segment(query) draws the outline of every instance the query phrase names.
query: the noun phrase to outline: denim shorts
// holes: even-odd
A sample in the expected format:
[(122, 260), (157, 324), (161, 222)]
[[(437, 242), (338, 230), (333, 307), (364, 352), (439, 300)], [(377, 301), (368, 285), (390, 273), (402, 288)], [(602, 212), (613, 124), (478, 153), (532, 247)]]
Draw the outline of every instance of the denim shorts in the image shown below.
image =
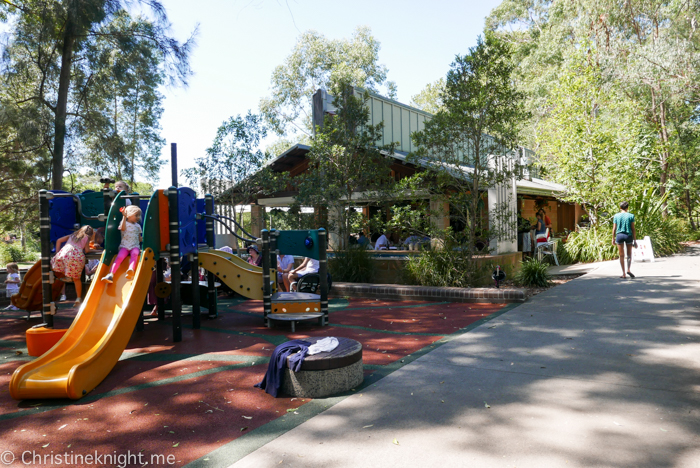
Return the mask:
[(634, 237), (625, 233), (617, 233), (616, 238), (616, 242), (618, 245), (625, 244), (634, 244)]

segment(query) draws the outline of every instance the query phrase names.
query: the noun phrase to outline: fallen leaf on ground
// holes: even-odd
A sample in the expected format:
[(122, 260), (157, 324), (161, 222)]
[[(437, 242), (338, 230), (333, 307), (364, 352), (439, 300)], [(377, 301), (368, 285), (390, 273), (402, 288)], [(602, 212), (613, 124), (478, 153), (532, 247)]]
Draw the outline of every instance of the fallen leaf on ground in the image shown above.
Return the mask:
[(395, 445), (399, 445), (399, 442), (395, 437), (392, 442)]

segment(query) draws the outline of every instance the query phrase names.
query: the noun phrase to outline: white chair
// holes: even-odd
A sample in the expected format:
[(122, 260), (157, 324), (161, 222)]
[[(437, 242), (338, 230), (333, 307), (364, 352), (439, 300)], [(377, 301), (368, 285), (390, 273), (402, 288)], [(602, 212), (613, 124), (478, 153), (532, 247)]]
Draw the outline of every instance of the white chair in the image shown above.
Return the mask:
[(558, 259), (556, 254), (557, 246), (557, 241), (550, 241), (546, 242), (537, 244), (537, 255), (538, 261), (542, 262), (544, 255), (552, 255), (554, 259), (556, 265), (559, 266)]

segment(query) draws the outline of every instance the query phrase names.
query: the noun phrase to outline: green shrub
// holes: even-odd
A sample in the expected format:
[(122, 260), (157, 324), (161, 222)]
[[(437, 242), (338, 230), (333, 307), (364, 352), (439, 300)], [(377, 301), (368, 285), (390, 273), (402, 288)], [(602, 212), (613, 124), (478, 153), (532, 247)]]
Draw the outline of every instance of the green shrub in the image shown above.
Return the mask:
[(26, 248), (23, 252), (23, 256), (21, 261), (27, 263), (31, 263), (35, 262), (39, 260), (40, 254), (40, 252), (27, 249)]
[(569, 258), (574, 262), (588, 263), (612, 260), (618, 258), (618, 248), (611, 243), (612, 239), (612, 226), (606, 226), (595, 228), (582, 228), (575, 232), (570, 233), (567, 242), (562, 246)]
[[(666, 256), (680, 251), (684, 248), (681, 243), (686, 240), (689, 230), (688, 224), (684, 220), (673, 218), (663, 218), (663, 207), (669, 196), (658, 197), (655, 190), (643, 190), (636, 199), (630, 200), (629, 211), (635, 215), (635, 226), (637, 233), (637, 239), (641, 239), (646, 236), (650, 236), (655, 255), (660, 256)], [(609, 233), (613, 230), (610, 226)]]
[(5, 265), (12, 262), (19, 262), (22, 260), (24, 253), (20, 245), (17, 243), (8, 244), (0, 241), (0, 264)]
[(16, 262), (34, 262), (38, 259), (39, 253), (26, 249), (23, 249), (19, 243), (8, 244), (0, 241), (0, 265), (4, 267), (7, 263)]
[(551, 276), (548, 272), (548, 265), (531, 258), (523, 261), (520, 270), (515, 274), (514, 279), (515, 283), (521, 286), (532, 287), (548, 287), (551, 283)]
[[(573, 259), (571, 257), (565, 247), (566, 244), (561, 239), (557, 239), (557, 247), (556, 251), (557, 255), (557, 259), (560, 265), (568, 265), (574, 263)], [(554, 261), (552, 257), (552, 263)]]
[(342, 251), (336, 251), (334, 256), (328, 260), (329, 268), (333, 281), (351, 282), (360, 283), (368, 283), (373, 282), (375, 274), (375, 265), (373, 257), (373, 252), (359, 246), (352, 246), (348, 250)]
[(667, 256), (681, 251), (683, 248), (682, 242), (686, 241), (688, 234), (688, 227), (684, 220), (676, 219), (668, 219), (664, 220), (660, 220), (652, 225), (647, 225), (644, 230), (638, 230), (638, 239), (642, 239), (645, 236), (650, 236), (655, 256)]
[[(581, 229), (570, 234), (567, 243), (563, 245), (566, 252), (571, 259), (576, 262), (586, 263), (613, 260), (619, 257), (618, 247), (612, 244), (612, 226), (607, 225), (595, 229), (591, 228)], [(655, 256), (666, 256), (681, 251), (683, 247), (682, 243), (687, 239), (688, 235), (687, 225), (681, 220), (675, 219), (660, 219), (644, 224), (642, 228), (637, 228), (637, 238), (641, 239), (645, 236), (650, 236)]]
[(427, 286), (450, 287), (469, 287), (475, 284), (477, 274), (475, 264), (468, 253), (461, 250), (454, 250), (448, 246), (448, 248), (423, 251), (417, 255), (409, 257), (404, 270), (406, 283)]

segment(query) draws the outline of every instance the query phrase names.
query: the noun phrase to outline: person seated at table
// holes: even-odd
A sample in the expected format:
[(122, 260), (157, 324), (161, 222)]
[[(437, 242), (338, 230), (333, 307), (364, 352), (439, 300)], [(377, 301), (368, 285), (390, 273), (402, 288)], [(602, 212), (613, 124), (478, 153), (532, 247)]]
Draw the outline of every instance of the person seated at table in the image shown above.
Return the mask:
[(249, 256), (247, 260), (248, 263), (255, 266), (262, 266), (262, 257), (259, 252), (258, 248), (256, 244), (252, 244), (247, 247), (247, 252)]
[(369, 240), (365, 235), (363, 231), (360, 231), (359, 234), (357, 242), (358, 245), (363, 246), (367, 246), (367, 245), (369, 242)]
[(375, 250), (386, 250), (389, 248), (390, 244), (388, 239), (384, 232), (382, 231), (380, 236), (377, 239), (375, 243)]
[(403, 244), (407, 246), (409, 251), (410, 250), (418, 250), (420, 245), (422, 244), (423, 240), (420, 236), (414, 234), (408, 237), (407, 237)]
[(300, 266), (290, 271), (290, 272), (283, 276), (285, 288), (289, 291), (293, 290), (291, 286), (294, 282), (296, 287), (296, 282), (305, 275), (318, 273), (319, 269), (319, 261), (308, 257), (305, 257), (304, 261), (302, 262)]

